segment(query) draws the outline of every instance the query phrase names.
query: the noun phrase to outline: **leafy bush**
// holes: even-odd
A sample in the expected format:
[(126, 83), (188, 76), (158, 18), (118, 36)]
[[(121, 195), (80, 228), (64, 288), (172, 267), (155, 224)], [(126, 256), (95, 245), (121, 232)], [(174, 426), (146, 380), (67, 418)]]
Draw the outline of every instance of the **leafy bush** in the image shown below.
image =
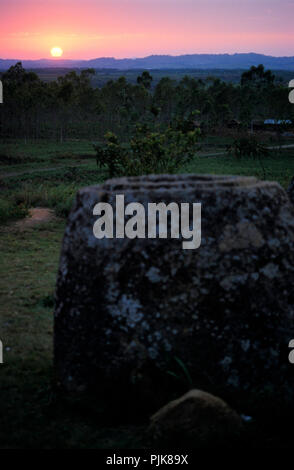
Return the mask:
[(199, 132), (198, 130), (184, 132), (170, 128), (161, 132), (152, 132), (145, 126), (138, 126), (133, 137), (128, 144), (124, 144), (120, 143), (116, 135), (112, 133), (106, 133), (106, 145), (95, 144), (97, 166), (107, 166), (110, 177), (119, 176), (133, 176), (145, 174), (160, 173), (175, 173), (180, 167), (193, 158)]
[(257, 141), (255, 137), (249, 136), (244, 136), (234, 140), (233, 144), (227, 147), (228, 151), (233, 153), (237, 158), (250, 157), (256, 159), (263, 157), (269, 156), (269, 150), (263, 145)]
[(26, 216), (28, 211), (27, 210), (25, 205), (21, 204), (16, 204), (14, 200), (0, 198), (0, 220), (1, 222), (5, 222), (9, 220), (10, 219), (17, 218), (21, 218)]
[(68, 216), (71, 209), (73, 203), (74, 195), (69, 193), (70, 194), (65, 194), (64, 198), (59, 201), (54, 207), (56, 215), (59, 217), (64, 217), (66, 218)]

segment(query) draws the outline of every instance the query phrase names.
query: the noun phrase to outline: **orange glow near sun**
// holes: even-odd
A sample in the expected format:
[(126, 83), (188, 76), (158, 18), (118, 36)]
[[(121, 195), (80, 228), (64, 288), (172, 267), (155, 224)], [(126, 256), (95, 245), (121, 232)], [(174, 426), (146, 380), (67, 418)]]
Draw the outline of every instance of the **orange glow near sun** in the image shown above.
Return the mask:
[(51, 49), (51, 56), (56, 58), (57, 57), (61, 57), (63, 55), (63, 51), (60, 47), (56, 47), (56, 46)]

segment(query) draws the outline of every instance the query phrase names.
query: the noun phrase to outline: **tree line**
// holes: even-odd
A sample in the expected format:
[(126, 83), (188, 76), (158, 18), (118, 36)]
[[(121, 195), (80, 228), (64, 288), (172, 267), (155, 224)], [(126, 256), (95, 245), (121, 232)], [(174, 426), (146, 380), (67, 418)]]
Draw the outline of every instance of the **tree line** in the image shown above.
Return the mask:
[(62, 141), (66, 138), (83, 138), (101, 140), (108, 131), (113, 132), (123, 140), (128, 139), (138, 124), (158, 129), (164, 129), (172, 125), (181, 129), (186, 126), (192, 130), (193, 126), (201, 127), (204, 132), (221, 131), (233, 121), (242, 128), (247, 129), (253, 120), (270, 118), (283, 120), (294, 119), (294, 109), (288, 99), (289, 89), (274, 76), (270, 70), (265, 70), (263, 66), (253, 67), (243, 73), (239, 84), (226, 83), (218, 78), (197, 79), (187, 75), (179, 81), (165, 76), (152, 88), (152, 75), (146, 70), (138, 76), (136, 85), (129, 83), (123, 76), (115, 80), (110, 80), (100, 88), (92, 87), (91, 80), (96, 72), (92, 69), (82, 70), (78, 73), (71, 71), (48, 84), (41, 80), (36, 73), (24, 69), (19, 62), (0, 75), (4, 91), (4, 102), (0, 108), (0, 138), (51, 139)]

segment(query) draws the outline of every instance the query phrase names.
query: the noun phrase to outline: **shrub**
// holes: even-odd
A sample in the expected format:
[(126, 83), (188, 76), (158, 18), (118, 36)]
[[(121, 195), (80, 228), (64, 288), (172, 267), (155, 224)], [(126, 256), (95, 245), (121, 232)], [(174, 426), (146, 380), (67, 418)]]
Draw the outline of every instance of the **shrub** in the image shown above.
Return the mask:
[(254, 137), (250, 136), (244, 136), (234, 140), (233, 144), (227, 147), (228, 151), (233, 153), (237, 158), (247, 157), (256, 159), (268, 156), (270, 151), (263, 145), (257, 141)]
[(2, 223), (8, 221), (9, 219), (20, 218), (25, 217), (26, 216), (28, 212), (26, 206), (22, 204), (17, 204), (9, 198), (7, 199), (0, 198), (0, 220)]
[(63, 217), (67, 217), (71, 208), (72, 203), (77, 190), (76, 184), (63, 184), (55, 187), (45, 185), (33, 186), (26, 186), (12, 195), (11, 196), (15, 204), (21, 204), (25, 207), (34, 207), (38, 206), (47, 207), (55, 210), (57, 216)]
[(174, 173), (183, 165), (193, 157), (195, 153), (195, 146), (197, 142), (199, 131), (197, 130), (186, 132), (169, 128), (165, 131), (159, 132), (152, 132), (145, 126), (141, 126), (136, 128), (135, 134), (128, 144), (124, 144), (120, 143), (116, 135), (112, 133), (106, 134), (106, 145), (95, 144), (97, 166), (107, 166), (110, 177), (119, 176), (135, 176), (144, 174), (161, 173)]

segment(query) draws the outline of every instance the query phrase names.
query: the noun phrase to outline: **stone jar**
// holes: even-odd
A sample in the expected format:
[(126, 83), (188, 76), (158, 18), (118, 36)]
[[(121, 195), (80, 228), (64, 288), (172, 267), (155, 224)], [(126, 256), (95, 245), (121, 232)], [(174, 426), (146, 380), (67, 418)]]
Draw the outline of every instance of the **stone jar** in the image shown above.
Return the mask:
[[(294, 392), (293, 382), (294, 368), (288, 361), (290, 339), (294, 338), (294, 210), (286, 194), (278, 183), (261, 181), (251, 177), (196, 175), (153, 175), (109, 180), (101, 185), (84, 188), (79, 191), (69, 216), (63, 241), (56, 293), (55, 328), (55, 365), (58, 382), (68, 390), (109, 390), (115, 386), (127, 393), (137, 387), (137, 397), (155, 394), (165, 387), (181, 382), (188, 388), (192, 385), (225, 397), (253, 399), (258, 395), (263, 400), (268, 396), (272, 400), (292, 400)], [(126, 238), (96, 239), (93, 233), (93, 226), (98, 217), (93, 215), (94, 205), (102, 201), (115, 205), (115, 196), (124, 194), (125, 203), (140, 202), (146, 207), (148, 203), (202, 203), (202, 231), (200, 248), (186, 251), (179, 239), (130, 239)], [(175, 380), (167, 383), (167, 376)]]

